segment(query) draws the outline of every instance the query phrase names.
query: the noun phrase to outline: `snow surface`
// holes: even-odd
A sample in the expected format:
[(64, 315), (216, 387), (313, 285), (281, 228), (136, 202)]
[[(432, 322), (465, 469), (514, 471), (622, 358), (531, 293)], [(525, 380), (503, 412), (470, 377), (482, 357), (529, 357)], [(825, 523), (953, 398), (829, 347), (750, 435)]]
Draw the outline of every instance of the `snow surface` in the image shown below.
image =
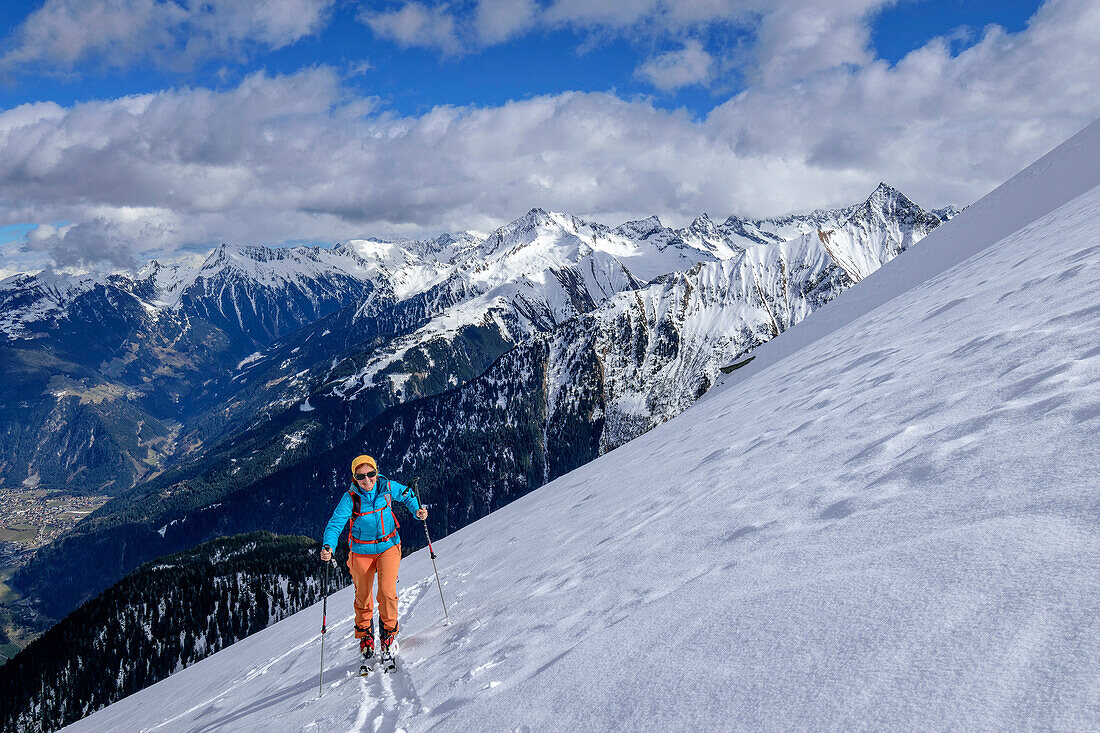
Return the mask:
[[(938, 247), (922, 246), (901, 256), (915, 274), (898, 295), (864, 307), (877, 273), (835, 300), (842, 322), (813, 315), (769, 343), (769, 367), (734, 380), (675, 419), (435, 543), (452, 623), (445, 625), (430, 561), (423, 550), (403, 560), (400, 581), (401, 667), (395, 675), (357, 678), (349, 588), (330, 597), (324, 696), (318, 699), (319, 603), (70, 727), (73, 731), (464, 730), (663, 730), (1100, 729), (1100, 460), (1096, 438), (1100, 423), (1100, 187), (1088, 180), (1100, 166), (1100, 136), (1095, 125), (1023, 173), (942, 228)], [(1022, 212), (1024, 193), (1049, 205)]]

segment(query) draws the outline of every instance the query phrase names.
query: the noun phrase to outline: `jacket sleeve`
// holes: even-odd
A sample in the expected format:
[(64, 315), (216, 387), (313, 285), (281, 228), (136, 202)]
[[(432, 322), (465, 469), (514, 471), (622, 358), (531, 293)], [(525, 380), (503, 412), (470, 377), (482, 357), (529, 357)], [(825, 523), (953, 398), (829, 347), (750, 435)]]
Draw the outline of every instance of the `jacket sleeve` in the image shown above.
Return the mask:
[(351, 498), (348, 493), (344, 493), (326, 526), (323, 537), (322, 544), (334, 549), (336, 548), (339, 541), (339, 536), (346, 525), (351, 516), (352, 510), (352, 503)]
[(407, 486), (395, 481), (388, 479), (390, 492), (392, 497), (401, 502), (414, 514), (419, 510), (420, 505), (413, 491)]

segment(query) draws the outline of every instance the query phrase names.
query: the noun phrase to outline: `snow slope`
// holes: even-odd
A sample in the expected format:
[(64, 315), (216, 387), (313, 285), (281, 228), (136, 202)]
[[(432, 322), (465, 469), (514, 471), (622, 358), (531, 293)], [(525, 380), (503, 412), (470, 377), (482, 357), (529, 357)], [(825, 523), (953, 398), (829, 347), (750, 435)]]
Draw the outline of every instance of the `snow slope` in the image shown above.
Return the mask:
[[(921, 246), (898, 258), (929, 275), (840, 322), (813, 315), (760, 349), (791, 339), (799, 348), (738, 379), (669, 422), (436, 543), (452, 624), (444, 625), (429, 558), (421, 551), (402, 562), (402, 669), (393, 677), (356, 678), (348, 588), (330, 598), (324, 697), (317, 699), (320, 607), (304, 611), (70, 727), (77, 731), (458, 730), (725, 730), (1036, 729), (1100, 729), (1100, 466), (1096, 437), (1100, 424), (1100, 188), (1086, 179), (1100, 163), (1100, 136), (1093, 127), (1027, 170), (972, 209), (1001, 228), (979, 243), (969, 210), (940, 230), (938, 247)], [(837, 312), (860, 302), (877, 273), (835, 300)], [(1052, 182), (1075, 176), (1080, 191), (1045, 197)], [(1018, 202), (1046, 200), (1029, 219)]]

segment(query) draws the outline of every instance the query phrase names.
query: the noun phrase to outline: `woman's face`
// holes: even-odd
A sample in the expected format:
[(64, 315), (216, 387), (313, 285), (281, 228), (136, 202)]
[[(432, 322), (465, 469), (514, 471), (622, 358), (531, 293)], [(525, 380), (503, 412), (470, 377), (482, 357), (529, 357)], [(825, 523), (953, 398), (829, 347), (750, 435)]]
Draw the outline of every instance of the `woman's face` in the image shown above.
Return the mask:
[[(353, 478), (358, 486), (365, 490), (372, 490), (377, 480), (377, 470), (373, 468), (368, 464), (364, 464), (356, 468)], [(356, 476), (367, 475), (361, 479)], [(368, 474), (374, 474), (373, 476)]]

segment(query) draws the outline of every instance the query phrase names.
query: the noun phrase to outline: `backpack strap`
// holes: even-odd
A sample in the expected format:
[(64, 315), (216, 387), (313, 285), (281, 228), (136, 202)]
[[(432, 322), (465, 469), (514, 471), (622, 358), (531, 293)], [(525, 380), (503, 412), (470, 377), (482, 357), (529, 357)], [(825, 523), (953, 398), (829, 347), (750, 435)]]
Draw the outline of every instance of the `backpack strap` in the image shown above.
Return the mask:
[[(349, 489), (348, 493), (352, 498), (352, 517), (349, 527), (349, 549), (355, 550), (356, 544), (363, 545), (379, 544), (389, 540), (397, 534), (399, 526), (395, 516), (394, 521), (395, 527), (387, 535), (384, 520), (384, 509), (390, 508), (392, 517), (392, 504), (390, 491), (386, 493), (386, 506), (379, 509), (368, 512), (361, 511), (361, 496), (356, 492)], [(362, 540), (354, 537), (352, 530), (356, 521), (363, 515), (378, 513), (381, 526), (384, 536), (376, 540)]]
[(349, 532), (349, 548), (353, 548), (355, 539), (353, 536), (352, 531), (355, 523), (359, 518), (363, 514), (361, 510), (361, 496), (356, 492), (349, 489), (347, 493), (352, 498), (352, 515), (351, 520), (348, 526)]

